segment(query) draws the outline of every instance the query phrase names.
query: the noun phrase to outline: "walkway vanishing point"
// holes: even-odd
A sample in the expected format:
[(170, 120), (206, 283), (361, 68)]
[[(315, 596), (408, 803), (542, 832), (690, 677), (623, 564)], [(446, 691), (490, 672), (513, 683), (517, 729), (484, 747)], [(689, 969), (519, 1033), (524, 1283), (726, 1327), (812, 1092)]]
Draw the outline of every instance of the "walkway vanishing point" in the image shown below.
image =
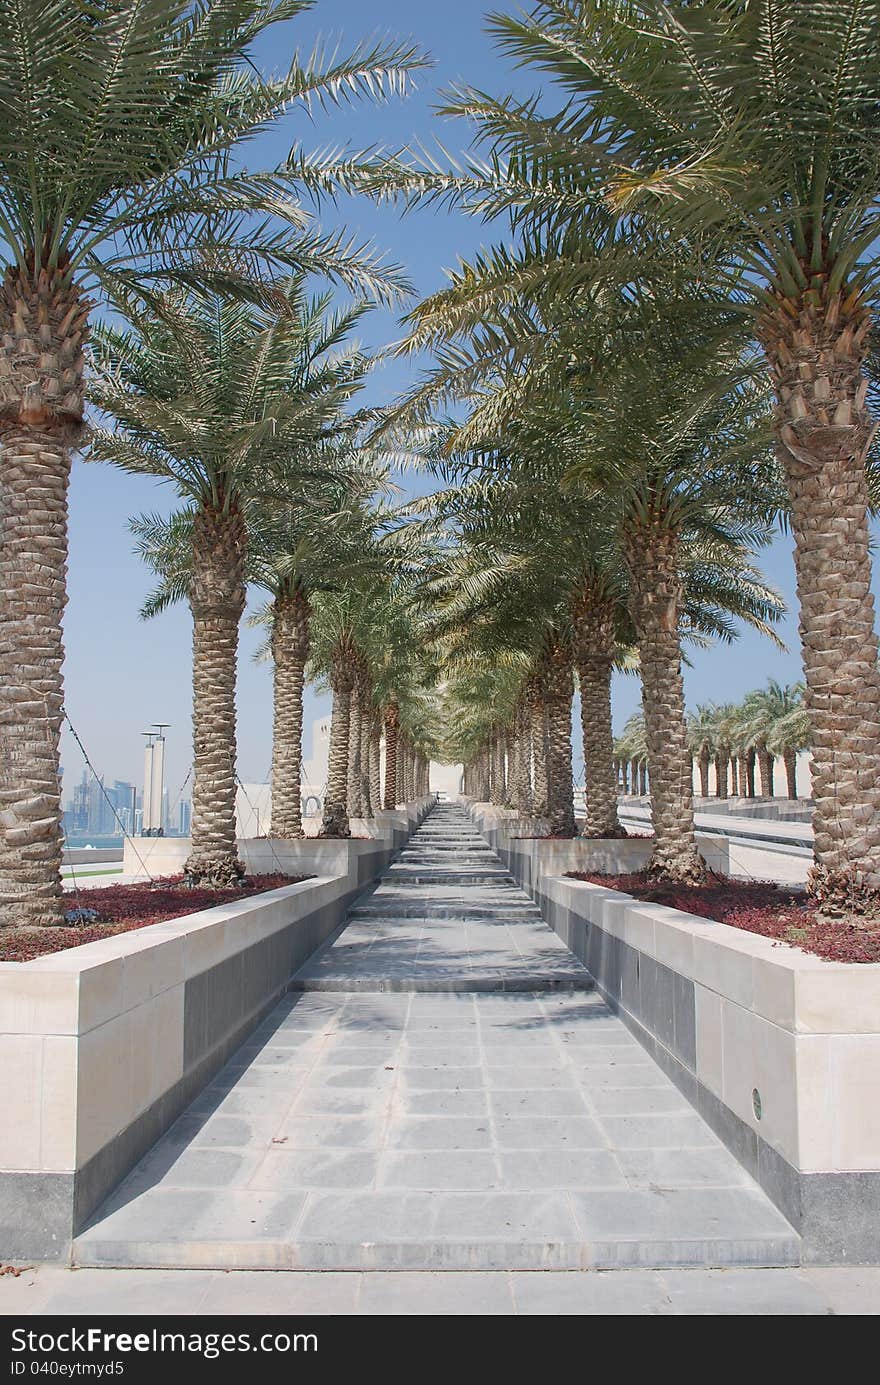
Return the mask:
[(510, 1270), (701, 1266), (779, 1266), (798, 1262), (796, 1233), (594, 990), (591, 977), (549, 928), (458, 805), (437, 804), (377, 885), (351, 909), (347, 923), (293, 980), (289, 994), (118, 1189), (74, 1246), (81, 1265), (343, 1270)]

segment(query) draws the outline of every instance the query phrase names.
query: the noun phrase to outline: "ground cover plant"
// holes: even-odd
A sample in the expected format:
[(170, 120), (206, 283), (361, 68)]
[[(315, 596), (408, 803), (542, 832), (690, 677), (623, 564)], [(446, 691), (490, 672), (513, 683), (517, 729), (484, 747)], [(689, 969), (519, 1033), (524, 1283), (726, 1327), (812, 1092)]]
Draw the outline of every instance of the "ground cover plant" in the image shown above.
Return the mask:
[(214, 906), (233, 902), (308, 878), (275, 873), (247, 876), (239, 886), (225, 889), (185, 886), (182, 875), (144, 882), (112, 885), (104, 888), (70, 892), (67, 896), (67, 924), (55, 928), (10, 926), (0, 928), (0, 961), (19, 962), (191, 914)]
[(860, 918), (856, 921), (826, 918), (805, 893), (768, 882), (735, 880), (710, 872), (705, 884), (689, 885), (659, 880), (647, 870), (626, 875), (569, 872), (571, 878), (618, 890), (645, 902), (657, 903), (796, 946), (828, 960), (863, 963), (880, 962), (880, 920)]

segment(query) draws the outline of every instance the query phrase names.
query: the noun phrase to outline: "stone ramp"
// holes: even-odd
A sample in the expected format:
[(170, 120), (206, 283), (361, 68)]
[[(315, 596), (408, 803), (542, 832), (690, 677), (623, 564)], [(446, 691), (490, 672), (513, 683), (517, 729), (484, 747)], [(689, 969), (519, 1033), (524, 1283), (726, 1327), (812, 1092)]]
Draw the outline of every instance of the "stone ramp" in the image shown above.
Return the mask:
[(341, 992), (380, 991), (591, 991), (595, 984), (589, 973), (542, 920), (537, 906), (515, 882), (460, 809), (438, 804), (383, 876), (350, 910), (346, 926), (292, 980), (291, 989)]
[[(84, 1265), (327, 1270), (513, 1270), (794, 1264), (800, 1257), (795, 1232), (595, 992), (542, 985), (517, 991), (503, 980), (541, 972), (543, 933), (561, 945), (544, 925), (528, 919), (378, 919), (359, 915), (315, 964), (331, 958), (327, 989), (291, 991), (205, 1091), (128, 1177), (75, 1244), (75, 1260)], [(499, 943), (491, 959), (496, 984), (484, 990), (433, 989), (441, 970), (478, 977), (490, 936)], [(438, 807), (425, 822), (433, 828), (455, 823), (459, 840), (470, 840), (465, 815)], [(480, 951), (472, 968), (451, 950), (472, 936)], [(384, 976), (390, 989), (361, 988), (359, 979)]]

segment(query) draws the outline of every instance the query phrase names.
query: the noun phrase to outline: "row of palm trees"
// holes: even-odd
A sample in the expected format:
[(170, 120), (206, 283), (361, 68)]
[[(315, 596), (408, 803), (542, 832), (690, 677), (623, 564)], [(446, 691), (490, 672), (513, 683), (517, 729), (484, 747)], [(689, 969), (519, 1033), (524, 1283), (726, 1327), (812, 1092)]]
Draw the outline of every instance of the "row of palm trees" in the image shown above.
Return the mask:
[[(292, 798), (304, 679), (322, 678), (335, 696), (325, 831), (341, 833), (358, 806), (374, 805), (378, 713), (389, 743), (404, 737), (406, 789), (422, 785), (428, 753), (464, 762), (467, 790), (537, 813), (555, 834), (573, 832), (571, 713), (575, 676), (581, 686), (588, 835), (619, 833), (609, 682), (615, 666), (640, 669), (657, 872), (685, 881), (704, 876), (694, 836), (692, 763), (682, 677), (683, 643), (732, 639), (743, 619), (771, 637), (783, 607), (754, 564), (781, 520), (794, 536), (813, 783), (816, 860), (810, 886), (826, 910), (874, 909), (880, 884), (880, 690), (867, 528), (875, 462), (868, 379), (871, 322), (878, 292), (880, 0), (628, 5), (601, 0), (537, 0), (530, 12), (488, 21), (501, 51), (542, 76), (542, 99), (458, 89), (445, 104), (476, 131), (477, 151), (455, 167), (417, 151), (308, 159), (296, 145), (275, 169), (249, 169), (243, 145), (293, 106), (402, 92), (426, 59), (413, 45), (379, 44), (311, 60), (270, 81), (253, 64), (252, 45), (302, 0), (119, 3), (86, 10), (68, 0), (0, 0), (0, 224), (8, 265), (0, 298), (0, 903), (16, 921), (56, 922), (61, 910), (58, 764), (68, 477), (72, 452), (85, 434), (86, 389), (108, 423), (91, 435), (91, 456), (169, 480), (182, 504), (170, 521), (142, 516), (134, 531), (160, 582), (149, 609), (184, 598), (193, 612), (195, 772), (192, 879), (235, 878), (235, 655), (248, 584), (265, 590), (269, 646), (275, 658), (277, 822), (299, 831)], [(408, 314), (403, 352), (434, 354), (418, 388), (381, 415), (354, 405), (370, 363), (347, 339), (368, 302), (400, 299), (406, 282), (343, 231), (322, 231), (303, 202), (343, 191), (458, 208), (504, 225), (504, 239), (457, 268), (446, 287)], [(435, 469), (440, 491), (392, 517), (375, 498), (403, 455)], [(355, 304), (334, 314), (323, 290), (341, 283)], [(766, 733), (757, 731), (755, 756), (771, 753)]]
[(777, 757), (782, 759), (788, 797), (794, 800), (798, 797), (797, 756), (810, 746), (808, 717), (804, 706), (802, 685), (784, 686), (770, 679), (765, 688), (753, 690), (738, 704), (702, 704), (688, 719), (689, 746), (698, 770), (702, 796), (709, 797), (710, 767), (714, 769), (715, 796), (722, 799), (731, 795), (775, 797), (777, 787), (775, 771)]
[[(793, 535), (812, 764), (816, 860), (809, 887), (828, 912), (875, 908), (880, 890), (880, 693), (868, 529), (876, 453), (869, 401), (868, 353), (880, 286), (880, 57), (878, 0), (810, 0), (782, 7), (773, 0), (672, 5), (665, 1), (537, 0), (527, 13), (494, 15), (488, 25), (503, 53), (541, 78), (542, 94), (531, 98), (459, 88), (446, 95), (445, 112), (468, 121), (477, 150), (456, 165), (406, 149), (368, 172), (366, 187), (410, 204), (449, 205), (504, 225), (504, 239), (457, 268), (446, 287), (411, 312), (406, 350), (434, 352), (434, 367), (396, 412), (399, 426), (440, 424), (443, 466), (468, 488), (504, 478), (519, 488), (513, 540), (501, 544), (517, 572), (526, 564), (520, 536), (543, 522), (554, 526), (539, 564), (550, 562), (561, 601), (552, 619), (533, 588), (506, 615), (514, 635), (501, 651), (487, 634), (490, 675), (508, 695), (481, 744), (471, 746), (469, 778), (499, 759), (499, 738), (515, 733), (536, 676), (547, 717), (561, 726), (580, 641), (570, 620), (582, 606), (593, 652), (582, 679), (605, 679), (620, 649), (623, 612), (640, 662), (655, 833), (654, 868), (677, 879), (699, 879), (703, 871), (694, 842), (690, 755), (681, 676), (681, 638), (703, 633), (686, 614), (688, 579), (732, 554), (744, 562), (781, 518)], [(493, 538), (464, 582), (478, 632), (502, 599), (476, 590), (497, 571)], [(613, 770), (602, 690), (601, 764), (588, 771), (587, 797), (609, 805)], [(580, 571), (571, 584), (555, 525), (569, 511), (579, 513)], [(526, 657), (515, 679), (509, 662)]]
[[(168, 480), (182, 505), (168, 527), (149, 517), (135, 529), (147, 552), (161, 554), (159, 602), (185, 596), (193, 616), (194, 741), (193, 842), (189, 877), (222, 883), (238, 875), (232, 807), (235, 781), (235, 655), (247, 581), (260, 581), (272, 593), (274, 641), (282, 667), (276, 692), (295, 723), (298, 675), (283, 667), (303, 661), (303, 600), (312, 568), (295, 557), (318, 526), (317, 511), (362, 508), (363, 482), (347, 489), (357, 450), (346, 409), (367, 368), (362, 353), (342, 345), (368, 302), (397, 302), (408, 287), (402, 274), (342, 228), (324, 230), (310, 204), (350, 188), (369, 170), (370, 158), (352, 153), (334, 163), (306, 155), (296, 141), (276, 167), (253, 167), (246, 154), (255, 136), (297, 111), (404, 94), (427, 59), (414, 44), (384, 41), (293, 56), (279, 77), (264, 76), (253, 51), (275, 27), (309, 8), (305, 0), (160, 0), (83, 6), (70, 0), (0, 0), (0, 231), (5, 259), (0, 308), (0, 904), (4, 921), (30, 925), (62, 921), (59, 739), (63, 715), (62, 615), (66, 599), (67, 495), (73, 451), (86, 440), (93, 458)], [(333, 315), (323, 295), (328, 283), (347, 291), (355, 305)], [(290, 552), (282, 556), (274, 541), (285, 528)]]

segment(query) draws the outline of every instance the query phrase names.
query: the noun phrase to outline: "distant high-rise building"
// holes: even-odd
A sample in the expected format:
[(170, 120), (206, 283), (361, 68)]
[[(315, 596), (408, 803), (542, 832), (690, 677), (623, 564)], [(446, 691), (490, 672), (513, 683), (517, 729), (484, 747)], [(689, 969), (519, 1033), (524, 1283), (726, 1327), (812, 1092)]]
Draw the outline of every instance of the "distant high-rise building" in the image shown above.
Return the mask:
[(191, 830), (191, 801), (183, 798), (178, 805), (178, 832), (181, 837), (189, 837)]

